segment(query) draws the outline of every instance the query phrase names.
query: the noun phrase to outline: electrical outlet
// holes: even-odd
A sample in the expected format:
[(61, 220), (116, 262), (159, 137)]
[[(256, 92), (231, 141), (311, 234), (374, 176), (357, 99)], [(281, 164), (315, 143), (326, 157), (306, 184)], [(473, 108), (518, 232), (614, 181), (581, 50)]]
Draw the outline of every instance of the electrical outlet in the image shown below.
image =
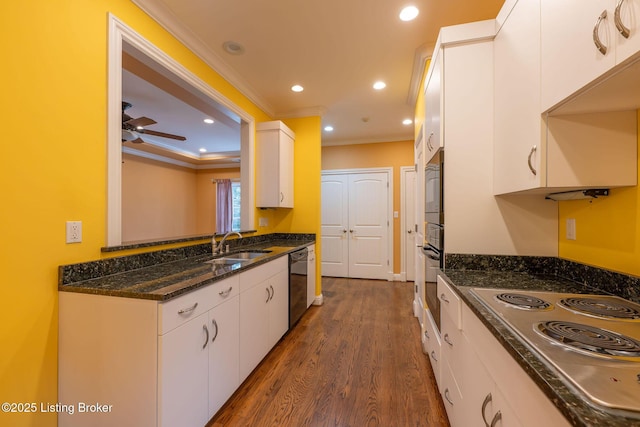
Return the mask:
[(265, 217), (260, 217), (259, 220), (259, 225), (260, 227), (264, 227), (268, 226), (268, 219)]
[(78, 243), (82, 242), (82, 221), (66, 221), (66, 243)]
[(566, 239), (569, 240), (576, 240), (576, 221), (574, 218), (570, 218), (566, 220)]

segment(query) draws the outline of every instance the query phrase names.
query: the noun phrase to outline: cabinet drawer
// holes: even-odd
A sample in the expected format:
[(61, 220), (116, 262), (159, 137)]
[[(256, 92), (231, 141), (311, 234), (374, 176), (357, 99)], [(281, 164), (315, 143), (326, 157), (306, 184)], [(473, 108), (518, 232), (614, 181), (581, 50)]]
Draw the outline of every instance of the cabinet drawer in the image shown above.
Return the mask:
[(209, 310), (225, 299), (218, 293), (222, 290), (230, 288), (239, 289), (238, 282), (238, 276), (236, 275), (191, 292), (166, 302), (159, 304), (158, 315), (158, 334), (162, 335), (175, 328)]
[(464, 425), (461, 419), (463, 408), (462, 396), (459, 389), (450, 366), (444, 360), (443, 362), (441, 373), (442, 373), (442, 383), (440, 388), (444, 404), (450, 423), (451, 427), (461, 427)]
[(233, 297), (239, 294), (239, 285), (240, 281), (239, 279), (240, 275), (235, 275), (224, 280), (214, 283), (210, 286), (213, 294), (212, 298), (213, 298), (212, 302), (214, 307), (225, 301), (229, 300)]
[(436, 381), (439, 387), (441, 384), (441, 365), (440, 361), (441, 355), (441, 343), (439, 334), (436, 331), (435, 323), (429, 310), (425, 310), (424, 316), (425, 318), (422, 337), (423, 341), (423, 350), (428, 357), (432, 367)]
[(458, 296), (444, 280), (441, 276), (438, 276), (437, 281), (437, 289), (438, 297), (440, 300), (441, 312), (441, 316), (449, 316), (453, 322), (453, 324), (457, 329), (461, 329), (461, 302)]
[(243, 292), (266, 280), (282, 271), (288, 271), (288, 256), (284, 256), (241, 273), (240, 274), (240, 292)]

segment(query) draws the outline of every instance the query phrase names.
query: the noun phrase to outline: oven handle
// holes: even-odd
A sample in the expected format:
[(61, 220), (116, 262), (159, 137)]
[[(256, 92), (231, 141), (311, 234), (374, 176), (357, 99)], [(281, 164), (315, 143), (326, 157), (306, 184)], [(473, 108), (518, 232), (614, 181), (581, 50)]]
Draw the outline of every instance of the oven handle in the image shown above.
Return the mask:
[(423, 254), (433, 260), (438, 261), (440, 260), (440, 253), (436, 250), (430, 247), (420, 246), (418, 247), (420, 247)]

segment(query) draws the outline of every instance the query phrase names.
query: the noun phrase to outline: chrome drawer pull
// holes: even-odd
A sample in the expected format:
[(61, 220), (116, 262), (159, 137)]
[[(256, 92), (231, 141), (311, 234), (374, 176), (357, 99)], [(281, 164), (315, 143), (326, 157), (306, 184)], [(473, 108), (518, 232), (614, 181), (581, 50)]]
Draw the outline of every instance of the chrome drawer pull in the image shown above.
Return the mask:
[(453, 406), (454, 404), (452, 400), (450, 399), (449, 392), (449, 388), (445, 389), (444, 396), (447, 401)]
[(490, 425), (490, 427), (495, 427), (497, 423), (501, 420), (501, 411), (498, 411), (495, 415)]
[(206, 338), (203, 346), (202, 349), (205, 349), (208, 343), (209, 339), (209, 332), (207, 326), (205, 325), (207, 324), (203, 325), (203, 328), (206, 333)]
[(530, 170), (533, 175), (537, 175), (537, 172), (535, 168), (533, 167), (531, 159), (532, 159), (532, 155), (536, 152), (537, 148), (538, 147), (534, 145), (531, 149), (531, 150), (528, 156), (528, 166)]
[(182, 309), (178, 311), (178, 314), (186, 314), (191, 312), (194, 311), (198, 304), (197, 301), (194, 305), (186, 309)]
[(428, 331), (426, 331), (425, 330), (424, 335), (426, 339), (430, 339), (429, 334), (428, 336)]
[(219, 292), (219, 295), (223, 297), (227, 297), (229, 295), (233, 288), (231, 287), (230, 286), (227, 290), (223, 290)]
[(214, 336), (213, 337), (211, 341), (213, 343), (216, 339), (218, 335), (219, 329), (217, 323), (215, 319), (212, 320), (212, 325), (214, 326), (215, 330)]
[(447, 303), (451, 302), (447, 299), (445, 294), (443, 292), (440, 297), (440, 299), (446, 303)]
[(273, 299), (275, 293), (274, 289), (272, 285), (269, 286), (269, 287), (271, 291), (271, 295), (269, 299), (269, 301)]
[(614, 20), (616, 27), (621, 35), (626, 38), (629, 38), (630, 33), (630, 29), (623, 24), (621, 17), (621, 8), (625, 0), (618, 0), (614, 13)]
[(438, 362), (438, 359), (436, 358), (435, 351), (432, 351), (431, 354), (431, 356), (435, 362)]
[(599, 16), (594, 26), (593, 31), (593, 41), (596, 46), (598, 50), (602, 55), (606, 55), (607, 51), (607, 48), (601, 41), (598, 33), (600, 25), (603, 20), (607, 18), (607, 13), (606, 8)]
[(487, 405), (492, 401), (492, 396), (490, 392), (485, 398), (482, 404), (481, 410), (482, 418), (483, 421), (485, 425), (485, 427), (490, 427), (486, 419), (485, 413)]
[(267, 292), (267, 298), (265, 302), (267, 303), (269, 302), (271, 298), (271, 294), (269, 288), (267, 287), (265, 288)]
[(444, 336), (444, 341), (449, 345), (453, 347), (453, 345), (454, 345), (449, 336), (447, 332)]

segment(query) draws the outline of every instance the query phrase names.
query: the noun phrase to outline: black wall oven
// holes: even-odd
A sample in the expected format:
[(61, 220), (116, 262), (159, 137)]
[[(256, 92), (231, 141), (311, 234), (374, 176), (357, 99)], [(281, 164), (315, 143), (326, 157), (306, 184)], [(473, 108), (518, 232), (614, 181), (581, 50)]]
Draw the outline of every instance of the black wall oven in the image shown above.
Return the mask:
[(440, 326), (440, 301), (437, 294), (437, 270), (443, 268), (444, 262), (444, 164), (444, 151), (441, 147), (427, 164), (425, 168), (425, 242), (422, 250), (426, 258), (425, 275), (425, 299), (439, 332)]

